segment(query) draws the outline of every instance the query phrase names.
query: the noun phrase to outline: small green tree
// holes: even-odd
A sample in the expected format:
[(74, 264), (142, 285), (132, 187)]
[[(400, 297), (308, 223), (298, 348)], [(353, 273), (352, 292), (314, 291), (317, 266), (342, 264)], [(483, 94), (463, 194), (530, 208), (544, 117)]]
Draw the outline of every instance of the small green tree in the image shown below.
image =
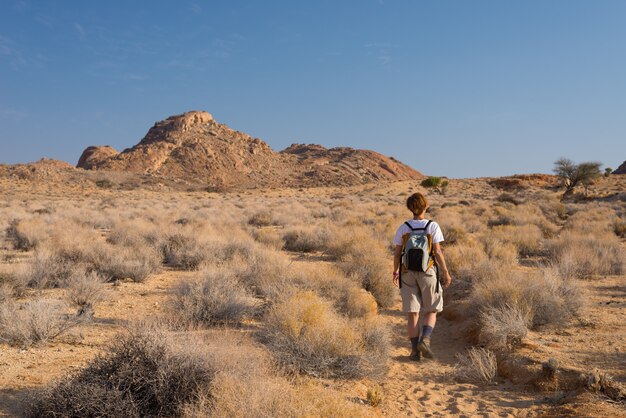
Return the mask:
[(603, 165), (599, 162), (584, 162), (577, 164), (571, 160), (566, 158), (561, 158), (554, 162), (555, 166), (553, 170), (557, 176), (561, 178), (566, 189), (563, 197), (572, 194), (576, 186), (581, 185), (585, 187), (585, 193), (588, 189), (601, 175), (600, 167)]
[(429, 188), (436, 192), (440, 194), (445, 194), (449, 183), (447, 179), (440, 177), (436, 177), (432, 176), (425, 179), (421, 182), (421, 187)]
[(613, 169), (609, 167), (606, 167), (604, 171), (604, 175), (605, 177), (609, 177), (613, 171)]

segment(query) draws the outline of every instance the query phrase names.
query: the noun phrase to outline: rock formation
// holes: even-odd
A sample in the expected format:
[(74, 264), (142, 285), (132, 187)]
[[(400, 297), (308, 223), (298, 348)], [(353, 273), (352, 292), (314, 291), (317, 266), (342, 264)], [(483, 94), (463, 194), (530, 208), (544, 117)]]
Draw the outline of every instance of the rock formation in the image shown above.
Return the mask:
[(319, 145), (309, 145), (295, 144), (281, 152), (274, 151), (262, 140), (232, 129), (215, 121), (210, 113), (199, 111), (193, 111), (180, 115), (172, 116), (155, 124), (137, 145), (120, 153), (109, 147), (89, 147), (83, 152), (77, 167), (87, 169), (125, 171), (137, 173), (155, 174), (160, 176), (201, 181), (214, 188), (291, 187), (337, 185), (352, 185), (380, 181), (415, 179), (423, 178), (422, 174), (392, 158), (386, 157), (376, 152), (342, 147), (327, 149)]
[(77, 166), (82, 168), (89, 169), (93, 168), (97, 166), (106, 160), (110, 157), (117, 155), (119, 152), (113, 148), (109, 146), (90, 146), (84, 150), (78, 162)]
[(626, 161), (623, 162), (614, 172), (613, 170), (613, 174), (626, 174)]

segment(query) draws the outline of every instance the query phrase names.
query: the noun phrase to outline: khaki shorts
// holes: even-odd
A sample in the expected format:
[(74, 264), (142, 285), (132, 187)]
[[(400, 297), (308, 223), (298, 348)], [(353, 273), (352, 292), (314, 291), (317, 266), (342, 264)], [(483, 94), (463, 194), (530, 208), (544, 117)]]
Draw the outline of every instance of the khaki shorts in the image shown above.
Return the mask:
[(439, 292), (437, 292), (437, 281), (435, 268), (432, 267), (425, 273), (413, 271), (402, 272), (402, 286), (400, 290), (402, 301), (403, 312), (441, 312), (443, 309), (443, 289), (439, 286)]

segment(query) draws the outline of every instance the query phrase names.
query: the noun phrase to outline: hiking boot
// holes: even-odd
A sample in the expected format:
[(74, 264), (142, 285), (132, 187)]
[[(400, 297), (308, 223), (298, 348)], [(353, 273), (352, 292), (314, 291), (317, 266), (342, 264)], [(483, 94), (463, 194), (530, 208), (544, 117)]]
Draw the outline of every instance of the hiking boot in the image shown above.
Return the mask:
[(419, 342), (417, 347), (419, 351), (426, 358), (430, 359), (434, 359), (434, 355), (430, 348), (430, 337), (425, 337)]
[(412, 349), (409, 358), (411, 361), (420, 361), (421, 359), (421, 352), (417, 349)]

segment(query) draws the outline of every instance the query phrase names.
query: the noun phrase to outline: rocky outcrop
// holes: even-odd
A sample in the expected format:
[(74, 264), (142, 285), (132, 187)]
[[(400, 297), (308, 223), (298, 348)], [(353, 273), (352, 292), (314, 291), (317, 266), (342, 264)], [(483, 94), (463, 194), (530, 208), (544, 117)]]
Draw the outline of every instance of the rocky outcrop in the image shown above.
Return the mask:
[(96, 167), (103, 162), (113, 156), (115, 156), (120, 153), (113, 148), (109, 146), (90, 146), (84, 150), (78, 162), (77, 167), (86, 169), (90, 169)]
[(626, 174), (626, 161), (623, 162), (614, 172), (613, 170), (613, 174), (622, 174), (620, 175)]
[(66, 179), (68, 175), (74, 174), (77, 171), (74, 166), (66, 162), (47, 158), (43, 158), (38, 161), (24, 164), (6, 165), (0, 164), (0, 177), (7, 177), (25, 180), (49, 181), (61, 179)]
[(118, 154), (112, 147), (89, 147), (83, 153), (77, 167), (88, 169), (124, 171), (139, 173), (155, 174), (167, 177), (200, 181), (214, 188), (291, 187), (337, 185), (352, 185), (380, 181), (416, 179), (423, 178), (422, 174), (392, 158), (386, 157), (376, 152), (343, 147), (328, 149), (320, 145), (295, 144), (281, 152), (276, 152), (265, 142), (215, 121), (211, 114), (201, 111), (193, 111), (180, 115), (172, 116), (155, 124), (138, 144)]
[(293, 144), (280, 154), (293, 156), (297, 157), (296, 171), (301, 183), (312, 185), (316, 183), (324, 184), (347, 185), (386, 181), (423, 178), (424, 176), (407, 166), (394, 159), (385, 156), (373, 151), (355, 149), (347, 147), (340, 147), (328, 149), (320, 145)]

